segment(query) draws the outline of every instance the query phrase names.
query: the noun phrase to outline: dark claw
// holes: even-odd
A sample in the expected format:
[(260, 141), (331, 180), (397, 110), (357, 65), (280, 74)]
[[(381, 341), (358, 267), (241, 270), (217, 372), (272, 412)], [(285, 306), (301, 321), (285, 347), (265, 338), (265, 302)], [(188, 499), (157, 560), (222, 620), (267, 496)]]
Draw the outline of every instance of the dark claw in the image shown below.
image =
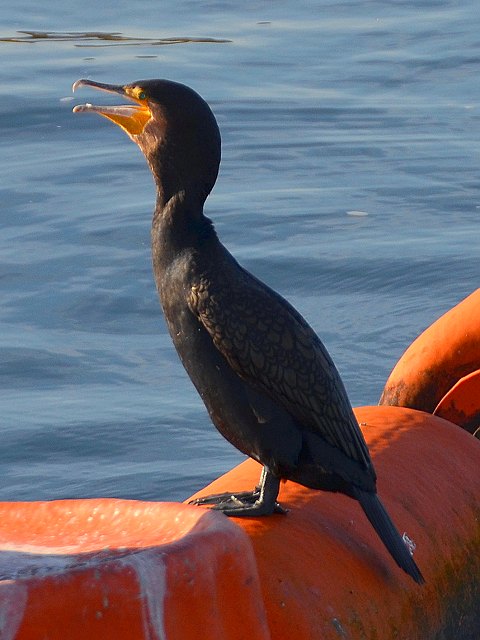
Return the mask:
[(239, 492), (234, 494), (230, 493), (213, 494), (205, 496), (189, 501), (189, 504), (198, 505), (218, 505), (227, 502), (231, 502), (234, 498), (242, 503), (251, 504), (257, 500), (259, 496), (259, 490), (257, 489), (252, 492), (252, 491)]
[(253, 491), (238, 492), (234, 494), (230, 493), (215, 494), (198, 498), (189, 502), (189, 504), (198, 505), (212, 505), (212, 509), (221, 511), (228, 516), (244, 517), (253, 516), (269, 515), (273, 513), (287, 514), (287, 510), (285, 509), (276, 501), (270, 506), (259, 500), (260, 496), (260, 492), (258, 488)]

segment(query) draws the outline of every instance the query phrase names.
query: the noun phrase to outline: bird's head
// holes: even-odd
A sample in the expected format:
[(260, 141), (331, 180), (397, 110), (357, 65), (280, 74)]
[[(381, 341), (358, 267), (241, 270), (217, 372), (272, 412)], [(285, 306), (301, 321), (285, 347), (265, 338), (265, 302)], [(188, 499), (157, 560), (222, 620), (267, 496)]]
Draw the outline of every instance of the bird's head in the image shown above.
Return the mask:
[(161, 200), (165, 203), (173, 196), (181, 192), (188, 198), (203, 202), (213, 187), (217, 177), (220, 160), (220, 135), (215, 118), (209, 106), (199, 95), (187, 86), (167, 80), (143, 80), (124, 85), (111, 85), (83, 79), (74, 83), (73, 90), (83, 87), (88, 87), (119, 95), (129, 100), (128, 104), (117, 106), (97, 106), (88, 103), (74, 107), (74, 113), (88, 112), (100, 114), (121, 127), (140, 148), (145, 156), (154, 176)]

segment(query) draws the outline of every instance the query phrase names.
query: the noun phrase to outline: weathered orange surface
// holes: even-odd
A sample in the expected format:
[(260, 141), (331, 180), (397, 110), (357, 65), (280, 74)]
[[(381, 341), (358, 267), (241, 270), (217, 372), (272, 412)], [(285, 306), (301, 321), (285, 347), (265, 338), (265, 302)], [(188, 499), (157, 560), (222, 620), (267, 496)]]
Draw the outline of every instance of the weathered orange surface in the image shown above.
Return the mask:
[(480, 426), (480, 369), (459, 380), (447, 393), (439, 402), (433, 413), (450, 421), (460, 426), (473, 434)]
[(480, 289), (478, 289), (446, 313), (423, 332), (407, 349), (394, 368), (387, 381), (379, 404), (409, 407), (432, 413), (440, 401), (459, 380), (480, 368)]
[[(379, 494), (401, 533), (406, 531), (417, 546), (415, 558), (427, 582), (425, 586), (419, 587), (397, 567), (377, 537), (357, 503), (344, 496), (309, 490), (290, 482), (283, 484), (279, 502), (290, 510), (286, 516), (279, 515), (258, 519), (234, 519), (251, 538), (256, 557), (272, 639), (379, 639), (426, 640), (439, 637), (460, 640), (474, 637), (472, 629), (480, 629), (480, 503), (480, 442), (448, 422), (425, 413), (398, 407), (363, 407), (356, 410), (377, 470)], [(258, 480), (260, 466), (248, 460), (201, 491), (197, 495), (251, 489)]]
[(221, 514), (206, 512), (197, 508), (176, 503), (151, 503), (106, 499), (26, 503), (0, 503), (0, 640), (152, 640), (197, 638), (201, 640), (250, 639), (269, 640), (260, 592), (256, 565), (249, 540), (241, 530)]
[[(309, 490), (288, 481), (282, 486), (280, 500), (290, 513), (257, 519), (230, 519), (204, 508), (172, 503), (150, 503), (109, 499), (0, 504), (0, 639), (5, 640), (190, 640), (339, 640), (389, 639), (424, 640), (441, 637), (459, 640), (475, 637), (472, 630), (480, 628), (480, 505), (480, 442), (447, 421), (425, 413), (397, 407), (366, 407), (356, 410), (379, 476), (379, 493), (401, 532), (406, 531), (417, 545), (415, 557), (428, 583), (420, 588), (393, 563), (356, 502), (340, 495)], [(248, 460), (197, 494), (253, 488), (259, 478), (260, 466)]]

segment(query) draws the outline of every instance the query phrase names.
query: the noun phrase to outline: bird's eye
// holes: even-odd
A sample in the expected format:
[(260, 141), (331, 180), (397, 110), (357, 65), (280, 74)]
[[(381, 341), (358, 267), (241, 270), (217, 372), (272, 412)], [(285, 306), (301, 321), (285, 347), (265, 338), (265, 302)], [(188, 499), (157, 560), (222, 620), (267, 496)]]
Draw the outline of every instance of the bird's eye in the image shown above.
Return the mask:
[(144, 91), (140, 91), (138, 94), (138, 99), (141, 100), (145, 100), (146, 98), (146, 93)]

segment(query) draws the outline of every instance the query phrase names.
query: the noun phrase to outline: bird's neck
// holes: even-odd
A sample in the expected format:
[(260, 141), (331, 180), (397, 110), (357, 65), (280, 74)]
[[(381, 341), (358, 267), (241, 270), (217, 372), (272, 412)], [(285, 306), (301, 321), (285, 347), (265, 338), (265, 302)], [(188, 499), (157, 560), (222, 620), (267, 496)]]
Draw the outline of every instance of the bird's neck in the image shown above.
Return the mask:
[(218, 239), (212, 223), (203, 213), (203, 202), (197, 198), (190, 196), (186, 191), (181, 191), (170, 197), (166, 203), (163, 198), (163, 194), (159, 191), (157, 195), (157, 201), (152, 224), (152, 245), (154, 262), (160, 267), (166, 267), (180, 254), (186, 250), (193, 250), (208, 251), (208, 247), (218, 244)]
[(174, 207), (178, 209), (184, 208), (188, 205), (190, 209), (203, 210), (203, 205), (215, 182), (219, 166), (210, 161), (208, 155), (200, 155), (192, 151), (189, 156), (187, 143), (172, 148), (171, 140), (167, 137), (149, 148), (143, 140), (141, 148), (146, 158), (154, 179), (157, 192), (156, 211)]

